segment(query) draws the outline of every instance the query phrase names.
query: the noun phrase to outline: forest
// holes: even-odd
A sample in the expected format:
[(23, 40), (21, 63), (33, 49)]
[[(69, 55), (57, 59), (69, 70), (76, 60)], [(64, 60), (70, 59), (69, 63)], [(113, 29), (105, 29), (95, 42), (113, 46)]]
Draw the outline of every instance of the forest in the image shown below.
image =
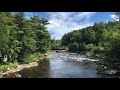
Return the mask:
[(87, 27), (82, 29), (76, 30), (75, 30), (64, 35), (61, 41), (61, 43), (63, 46), (67, 46), (68, 47), (68, 51), (71, 52), (86, 54), (87, 56), (91, 56), (96, 57), (106, 58), (112, 61), (119, 61), (120, 63), (119, 58), (120, 60), (120, 13), (116, 12), (118, 13), (114, 13), (116, 14), (118, 19), (119, 19), (119, 21), (117, 21), (105, 23), (102, 22), (96, 23), (92, 26)]
[(50, 44), (51, 36), (47, 29), (45, 25), (49, 24), (48, 23), (48, 20), (44, 18), (39, 18), (38, 16), (34, 16), (30, 17), (30, 19), (25, 18), (25, 16), (24, 12), (18, 12), (14, 13), (8, 12), (0, 12), (0, 63), (12, 62), (16, 61), (19, 62), (31, 62), (31, 60), (38, 59), (38, 56), (42, 56), (42, 54), (47, 53), (50, 48)]
[(61, 40), (60, 39), (54, 40), (56, 39), (51, 39), (51, 50), (66, 50), (67, 48), (61, 44)]
[(103, 58), (103, 59), (120, 63), (120, 13), (118, 12), (115, 13), (117, 17), (118, 21), (112, 21), (107, 23), (101, 22), (96, 23), (92, 26), (76, 30), (74, 30), (68, 33), (64, 34), (64, 35), (61, 40), (57, 40), (51, 39), (51, 35), (48, 31), (48, 28), (45, 26), (49, 24), (47, 19), (37, 16), (34, 15), (27, 19), (24, 12), (14, 12), (16, 13), (8, 12), (0, 12), (0, 71), (5, 71), (10, 67), (16, 67), (20, 64), (23, 63), (27, 64), (31, 62), (37, 61), (42, 57), (49, 54), (51, 50), (64, 50), (69, 52), (81, 54), (91, 57)]

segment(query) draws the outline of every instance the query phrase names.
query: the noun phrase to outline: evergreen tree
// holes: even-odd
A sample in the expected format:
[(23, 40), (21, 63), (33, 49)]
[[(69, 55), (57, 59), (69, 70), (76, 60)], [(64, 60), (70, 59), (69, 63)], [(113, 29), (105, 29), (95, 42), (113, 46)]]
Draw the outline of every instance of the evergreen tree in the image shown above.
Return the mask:
[(32, 19), (26, 19), (25, 16), (24, 12), (20, 12), (13, 14), (12, 14), (9, 12), (0, 12), (0, 62), (7, 61), (12, 61), (16, 60), (19, 61), (23, 61), (26, 56), (36, 53), (41, 52), (41, 53), (45, 53), (49, 50), (51, 45), (50, 41), (51, 37), (45, 25), (49, 24), (48, 23), (48, 20), (44, 18), (39, 18), (36, 16), (30, 18)]

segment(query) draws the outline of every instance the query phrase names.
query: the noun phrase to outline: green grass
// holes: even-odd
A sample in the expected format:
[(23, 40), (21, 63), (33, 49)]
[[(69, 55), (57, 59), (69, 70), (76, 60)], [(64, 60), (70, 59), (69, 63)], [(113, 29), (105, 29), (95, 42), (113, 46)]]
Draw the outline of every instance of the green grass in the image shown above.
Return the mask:
[(31, 54), (26, 56), (24, 60), (25, 62), (29, 63), (37, 61), (39, 61), (39, 58), (44, 57), (45, 54), (37, 53), (33, 54)]
[(7, 71), (9, 67), (10, 68), (17, 68), (18, 64), (19, 63), (15, 61), (15, 62), (12, 63), (12, 62), (2, 65), (0, 65), (0, 71)]
[(51, 52), (49, 51), (48, 50), (47, 55), (51, 55)]
[[(45, 54), (39, 53), (35, 53), (33, 54), (27, 55), (24, 60), (26, 63), (31, 63), (32, 62), (39, 61), (39, 58), (41, 58), (45, 56)], [(4, 71), (4, 72), (8, 70), (8, 68), (18, 68), (16, 67), (20, 64), (16, 61), (12, 62), (9, 62), (3, 65), (0, 65), (0, 71)], [(51, 53), (52, 52), (48, 52), (47, 55), (50, 55)]]

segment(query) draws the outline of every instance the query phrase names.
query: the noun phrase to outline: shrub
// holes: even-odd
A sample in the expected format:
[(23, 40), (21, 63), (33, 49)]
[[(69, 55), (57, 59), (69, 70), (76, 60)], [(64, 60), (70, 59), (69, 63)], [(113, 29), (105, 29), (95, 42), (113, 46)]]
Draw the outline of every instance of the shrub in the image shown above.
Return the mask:
[(92, 44), (87, 44), (89, 45), (85, 45), (85, 51), (84, 51), (87, 56), (93, 56), (94, 54), (93, 50), (94, 52), (94, 45)]
[(33, 53), (35, 54), (30, 54), (25, 57), (24, 62), (30, 63), (31, 62), (38, 61), (40, 57), (43, 57), (44, 55), (45, 54), (37, 53)]
[(86, 51), (90, 51), (94, 50), (94, 45), (92, 44), (87, 44), (89, 45), (85, 45), (85, 49)]
[(78, 52), (79, 50), (79, 44), (75, 42), (73, 44), (72, 42), (69, 46), (69, 47), (68, 51), (73, 52)]
[(7, 71), (9, 67), (10, 68), (17, 68), (18, 64), (18, 62), (14, 61), (13, 63), (11, 62), (4, 65), (0, 65), (0, 71)]
[(85, 45), (87, 44), (83, 43), (79, 43), (79, 52), (81, 52), (85, 51)]

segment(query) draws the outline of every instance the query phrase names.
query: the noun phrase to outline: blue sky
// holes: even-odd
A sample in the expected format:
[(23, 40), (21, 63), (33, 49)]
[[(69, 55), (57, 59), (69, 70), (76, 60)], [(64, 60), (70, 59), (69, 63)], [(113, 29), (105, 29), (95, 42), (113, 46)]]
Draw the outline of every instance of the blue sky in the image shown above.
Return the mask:
[(40, 18), (44, 17), (48, 19), (50, 24), (48, 25), (47, 26), (48, 30), (51, 34), (52, 38), (59, 39), (61, 39), (64, 34), (70, 32), (74, 30), (76, 30), (86, 27), (94, 25), (95, 22), (99, 22), (102, 21), (106, 23), (109, 21), (114, 21), (115, 19), (115, 17), (114, 12), (25, 12), (27, 18), (29, 18), (29, 16), (31, 16), (35, 14), (36, 15), (40, 17)]

